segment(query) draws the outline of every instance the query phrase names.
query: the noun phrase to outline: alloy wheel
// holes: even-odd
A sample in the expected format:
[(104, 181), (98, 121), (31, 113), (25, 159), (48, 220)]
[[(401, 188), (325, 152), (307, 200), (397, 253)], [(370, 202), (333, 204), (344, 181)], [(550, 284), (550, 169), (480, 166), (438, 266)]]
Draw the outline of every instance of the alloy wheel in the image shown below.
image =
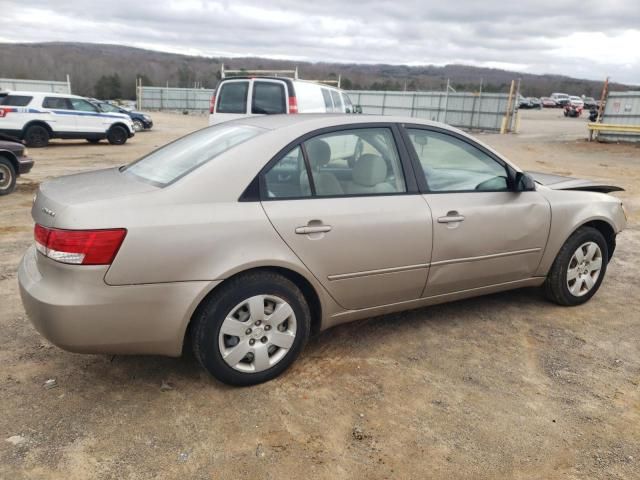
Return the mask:
[(586, 242), (577, 248), (570, 260), (567, 271), (567, 286), (571, 294), (577, 297), (587, 294), (594, 286), (597, 282), (601, 272), (602, 266), (602, 251), (596, 242)]

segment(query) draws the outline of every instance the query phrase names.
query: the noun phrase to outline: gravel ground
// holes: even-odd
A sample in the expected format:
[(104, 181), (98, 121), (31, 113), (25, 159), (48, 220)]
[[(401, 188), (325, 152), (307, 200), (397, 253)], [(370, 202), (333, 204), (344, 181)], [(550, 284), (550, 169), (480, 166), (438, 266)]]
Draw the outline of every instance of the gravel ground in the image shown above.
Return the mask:
[[(480, 135), (483, 139), (526, 169), (607, 180), (627, 189), (620, 194), (631, 213), (629, 228), (618, 238), (618, 247), (600, 292), (585, 306), (565, 309), (546, 302), (537, 289), (526, 289), (366, 320), (328, 330), (312, 341), (288, 373), (267, 384), (241, 389), (223, 386), (206, 375), (190, 355), (182, 358), (85, 356), (63, 352), (40, 337), (27, 320), (17, 292), (16, 266), (32, 238), (31, 200), (39, 182), (52, 176), (122, 164), (207, 123), (205, 117), (153, 114), (156, 127), (120, 147), (56, 141), (49, 148), (30, 151), (37, 162), (32, 173), (19, 180), (17, 192), (0, 200), (0, 474), (1, 479), (292, 478), (460, 478), (623, 479), (640, 478), (640, 267), (634, 252), (640, 251), (640, 148), (630, 145), (586, 143), (586, 119), (565, 119), (558, 110), (523, 112), (520, 135)], [(53, 389), (44, 385), (54, 378)]]

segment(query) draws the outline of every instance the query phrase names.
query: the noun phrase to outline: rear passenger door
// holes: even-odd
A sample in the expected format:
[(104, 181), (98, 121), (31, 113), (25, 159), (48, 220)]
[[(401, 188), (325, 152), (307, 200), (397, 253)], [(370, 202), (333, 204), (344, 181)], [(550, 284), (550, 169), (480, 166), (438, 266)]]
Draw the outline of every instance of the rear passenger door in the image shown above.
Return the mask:
[(108, 129), (111, 122), (110, 118), (101, 114), (95, 106), (86, 100), (79, 98), (70, 98), (69, 100), (75, 113), (76, 124), (78, 133), (104, 133)]
[(50, 97), (44, 97), (42, 105), (43, 109), (46, 109), (48, 113), (47, 117), (47, 121), (56, 134), (73, 133), (77, 132), (77, 123), (74, 110), (68, 98), (62, 97), (52, 96)]
[(271, 222), (283, 239), (340, 305), (347, 309), (359, 309), (413, 300), (420, 297), (426, 281), (432, 240), (430, 210), (419, 193), (402, 145), (397, 144), (398, 134), (393, 126), (385, 124), (357, 128), (346, 126), (323, 133), (303, 137), (291, 150), (276, 158), (266, 167), (261, 178), (262, 205)]

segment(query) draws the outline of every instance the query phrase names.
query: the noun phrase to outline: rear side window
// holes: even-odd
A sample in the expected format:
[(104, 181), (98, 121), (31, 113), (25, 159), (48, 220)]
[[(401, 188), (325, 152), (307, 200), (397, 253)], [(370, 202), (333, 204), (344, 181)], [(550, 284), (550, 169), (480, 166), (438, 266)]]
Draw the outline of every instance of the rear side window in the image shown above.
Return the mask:
[(32, 96), (16, 95), (8, 95), (4, 96), (0, 96), (0, 105), (13, 106), (27, 106), (33, 98)]
[(330, 94), (328, 89), (322, 88), (324, 89), (321, 89), (326, 109), (327, 112), (332, 112), (333, 110), (333, 103), (331, 98), (331, 94)]
[(72, 98), (71, 101), (74, 110), (88, 112), (96, 112), (97, 108), (89, 102), (85, 100), (81, 99)]
[(45, 97), (42, 104), (43, 108), (58, 109), (72, 110), (71, 104), (67, 98), (61, 97)]
[(274, 82), (255, 81), (253, 85), (252, 114), (277, 114), (286, 113), (285, 89), (283, 84)]
[(341, 98), (339, 92), (335, 91), (336, 90), (331, 90), (331, 96), (333, 100), (334, 106), (334, 111), (337, 112), (341, 112), (343, 111), (343, 107)]
[(240, 82), (227, 82), (222, 84), (220, 90), (217, 108), (217, 113), (227, 113), (242, 114), (246, 113), (247, 96), (249, 83), (245, 80)]
[(342, 93), (342, 97), (344, 102), (346, 113), (352, 113), (353, 107), (352, 103), (348, 95), (344, 93)]
[(220, 124), (220, 125), (199, 130), (159, 149), (126, 167), (124, 171), (128, 172), (150, 183), (160, 186), (164, 186), (178, 179), (230, 149), (262, 133), (265, 129), (244, 125), (236, 125)]

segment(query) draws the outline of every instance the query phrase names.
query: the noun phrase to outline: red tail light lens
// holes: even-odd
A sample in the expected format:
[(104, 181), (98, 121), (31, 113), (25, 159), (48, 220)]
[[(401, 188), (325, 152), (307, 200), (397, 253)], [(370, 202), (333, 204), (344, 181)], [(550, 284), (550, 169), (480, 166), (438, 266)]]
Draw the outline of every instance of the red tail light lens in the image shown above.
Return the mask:
[(297, 98), (294, 96), (289, 96), (288, 99), (289, 113), (292, 114), (297, 114), (298, 112)]
[(13, 110), (6, 108), (0, 108), (0, 118), (6, 117), (9, 112)]
[(213, 114), (214, 112), (216, 98), (215, 94), (213, 95), (212, 96), (210, 102), (210, 114)]
[(49, 228), (36, 224), (34, 231), (36, 247), (39, 252), (52, 259), (63, 263), (83, 265), (110, 265), (115, 257), (126, 235), (126, 229), (86, 230), (65, 230)]

